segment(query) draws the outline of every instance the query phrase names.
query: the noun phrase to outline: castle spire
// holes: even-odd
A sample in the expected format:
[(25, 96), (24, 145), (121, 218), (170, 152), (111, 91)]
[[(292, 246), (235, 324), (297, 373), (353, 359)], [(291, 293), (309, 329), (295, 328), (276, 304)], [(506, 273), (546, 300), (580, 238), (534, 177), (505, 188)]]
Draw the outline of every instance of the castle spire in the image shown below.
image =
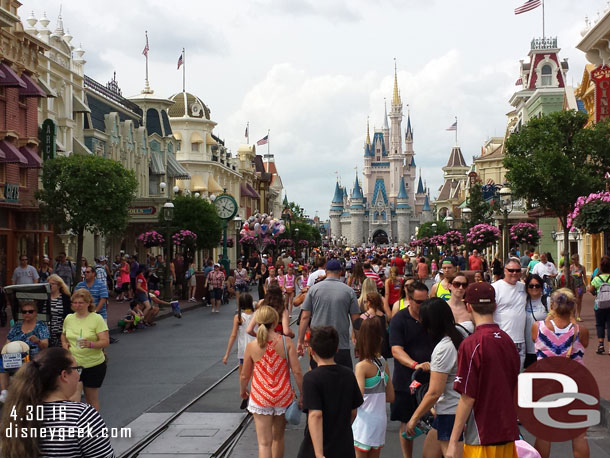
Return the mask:
[(407, 125), (405, 137), (405, 140), (408, 142), (412, 142), (413, 140), (413, 135), (410, 118), (410, 109), (408, 112)]
[(395, 67), (394, 84), (393, 95), (392, 104), (395, 105), (401, 105), (401, 99), (399, 94), (397, 78), (397, 67), (396, 60), (394, 57)]
[(389, 130), (388, 118), (387, 111), (387, 105), (385, 97), (384, 100), (384, 118), (383, 129), (385, 130)]
[(369, 118), (367, 115), (367, 128), (366, 139), (365, 144), (370, 146), (371, 144), (370, 136), (369, 123)]

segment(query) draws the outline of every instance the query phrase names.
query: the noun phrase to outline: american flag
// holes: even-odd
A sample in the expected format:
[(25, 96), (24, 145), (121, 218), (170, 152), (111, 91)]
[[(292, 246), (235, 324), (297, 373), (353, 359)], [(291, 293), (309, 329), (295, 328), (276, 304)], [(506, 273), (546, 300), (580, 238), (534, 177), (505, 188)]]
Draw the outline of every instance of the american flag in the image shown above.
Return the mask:
[(183, 63), (183, 54), (181, 54), (178, 60), (177, 65), (177, 69), (179, 69)]
[(142, 52), (143, 55), (147, 57), (149, 49), (148, 38), (146, 33), (146, 44)]
[(515, 82), (515, 85), (522, 85), (523, 83), (523, 81), (521, 77)]
[(454, 122), (451, 126), (446, 129), (446, 131), (456, 131), (457, 129), (457, 122), (458, 121)]
[(245, 131), (245, 137), (248, 137), (248, 127), (249, 127), (247, 124)]
[(541, 0), (527, 0), (525, 3), (514, 10), (515, 14), (515, 15), (527, 12), (536, 8), (541, 5)]
[(256, 146), (261, 146), (267, 144), (268, 142), (268, 135), (267, 135), (255, 143), (258, 145)]

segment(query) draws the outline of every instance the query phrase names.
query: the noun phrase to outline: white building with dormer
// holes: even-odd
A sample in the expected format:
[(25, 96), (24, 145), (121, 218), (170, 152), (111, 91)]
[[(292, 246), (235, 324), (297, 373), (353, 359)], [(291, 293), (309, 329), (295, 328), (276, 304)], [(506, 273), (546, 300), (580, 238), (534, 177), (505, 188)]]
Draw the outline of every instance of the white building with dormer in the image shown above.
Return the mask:
[(413, 131), (409, 113), (403, 138), (402, 120), (403, 116), (403, 106), (398, 87), (397, 73), (395, 69), (393, 93), (389, 116), (386, 109), (382, 128), (374, 131), (372, 142), (367, 121), (367, 132), (364, 147), (364, 164), (362, 180), (357, 175), (351, 193), (337, 181), (330, 211), (331, 238), (352, 245), (359, 245), (365, 243), (407, 243), (421, 223), (432, 219), (428, 190), (424, 187), (420, 173), (417, 189), (415, 185), (417, 174), (413, 144)]

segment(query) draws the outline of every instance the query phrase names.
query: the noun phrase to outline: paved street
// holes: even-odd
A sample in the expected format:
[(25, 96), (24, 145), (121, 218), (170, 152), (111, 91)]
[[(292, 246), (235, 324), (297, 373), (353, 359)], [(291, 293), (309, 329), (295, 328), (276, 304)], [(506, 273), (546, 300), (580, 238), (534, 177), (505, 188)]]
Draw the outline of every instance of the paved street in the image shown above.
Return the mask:
[[(235, 305), (233, 300), (229, 305), (222, 306), (221, 313), (212, 315), (209, 308), (198, 307), (185, 313), (182, 319), (169, 318), (161, 321), (156, 327), (120, 337), (120, 342), (110, 347), (108, 352), (110, 363), (108, 374), (101, 392), (102, 413), (109, 426), (116, 427), (127, 425), (146, 412), (149, 419), (154, 418), (160, 422), (169, 413), (176, 411), (230, 370), (236, 362), (234, 356), (227, 367), (221, 363), (230, 329)], [(208, 395), (189, 409), (190, 414), (205, 412), (216, 422), (223, 418), (219, 414), (239, 413), (238, 377), (235, 373)], [(590, 432), (591, 457), (609, 457), (610, 443), (607, 431), (597, 428)], [(238, 458), (257, 456), (255, 429), (253, 425), (246, 431), (232, 455)], [(302, 438), (305, 421), (298, 427), (288, 427), (286, 434), (286, 457), (295, 457)], [(384, 451), (384, 456), (399, 456), (398, 423), (388, 422), (387, 442)], [(555, 446), (553, 456), (571, 456), (568, 443)], [(416, 456), (420, 455), (423, 439), (418, 439), (415, 444)], [(597, 356), (589, 349), (586, 360)], [(306, 361), (302, 360), (302, 367), (306, 370)]]

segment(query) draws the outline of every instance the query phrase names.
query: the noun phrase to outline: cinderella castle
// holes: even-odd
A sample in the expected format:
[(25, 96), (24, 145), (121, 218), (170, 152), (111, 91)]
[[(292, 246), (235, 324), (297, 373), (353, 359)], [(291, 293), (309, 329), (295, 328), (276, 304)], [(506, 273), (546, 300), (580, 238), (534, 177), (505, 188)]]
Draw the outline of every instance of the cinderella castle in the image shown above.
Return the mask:
[(392, 102), (389, 116), (386, 107), (382, 129), (374, 131), (372, 142), (368, 124), (364, 150), (364, 164), (362, 181), (356, 176), (353, 188), (349, 194), (346, 187), (337, 182), (330, 209), (330, 220), (331, 238), (338, 240), (343, 239), (348, 245), (359, 245), (365, 243), (387, 244), (404, 243), (409, 241), (417, 226), (434, 218), (430, 203), (429, 191), (424, 185), (420, 172), (417, 187), (415, 187), (416, 175), (415, 153), (413, 147), (413, 132), (408, 114), (403, 147), (402, 127), (403, 107), (398, 87), (397, 75), (395, 70)]

